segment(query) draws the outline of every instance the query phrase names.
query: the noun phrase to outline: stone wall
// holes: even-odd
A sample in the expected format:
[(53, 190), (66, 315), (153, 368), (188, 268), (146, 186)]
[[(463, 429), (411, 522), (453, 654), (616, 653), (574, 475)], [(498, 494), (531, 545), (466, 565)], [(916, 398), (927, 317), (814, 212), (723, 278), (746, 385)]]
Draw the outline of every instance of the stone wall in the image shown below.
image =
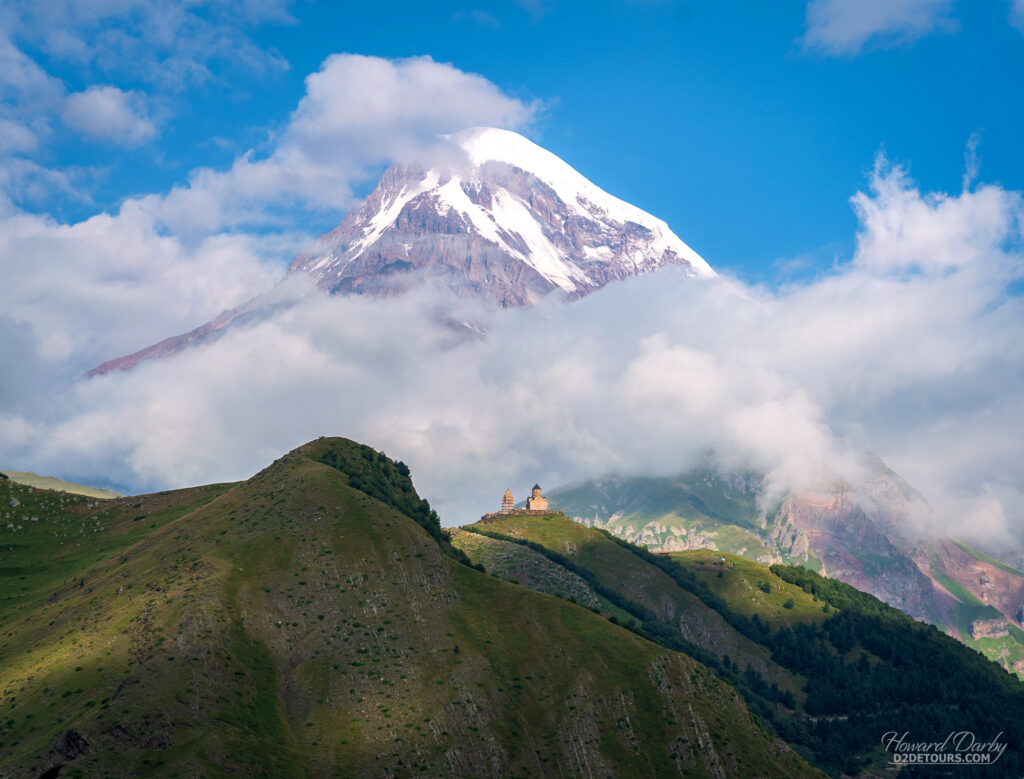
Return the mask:
[(544, 515), (568, 518), (563, 512), (555, 510), (540, 510), (516, 509), (508, 512), (497, 512), (484, 514), (481, 518), (481, 522), (495, 521), (499, 521), (504, 518), (512, 516), (537, 516)]

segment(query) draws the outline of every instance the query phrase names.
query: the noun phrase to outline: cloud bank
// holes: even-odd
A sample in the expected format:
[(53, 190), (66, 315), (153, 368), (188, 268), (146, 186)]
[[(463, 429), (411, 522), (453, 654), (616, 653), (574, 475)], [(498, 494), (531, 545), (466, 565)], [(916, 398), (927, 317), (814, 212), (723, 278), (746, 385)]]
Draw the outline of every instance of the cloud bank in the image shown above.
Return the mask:
[(956, 24), (951, 14), (953, 5), (952, 0), (810, 0), (806, 12), (807, 30), (801, 41), (808, 48), (830, 56), (854, 55), (865, 46), (884, 48), (910, 43), (937, 30), (955, 29)]
[(319, 71), (306, 77), (306, 91), (271, 154), (259, 159), (252, 152), (237, 159), (227, 172), (205, 168), (192, 172), (189, 183), (164, 195), (144, 199), (139, 205), (170, 230), (183, 233), (212, 232), (235, 226), (265, 223), (286, 202), (312, 209), (342, 210), (352, 204), (352, 188), (385, 163), (397, 160), (410, 161), (439, 150), (438, 136), (475, 125), (521, 128), (529, 125), (540, 107), (505, 95), (487, 79), (425, 57), (392, 60), (351, 54), (329, 56)]

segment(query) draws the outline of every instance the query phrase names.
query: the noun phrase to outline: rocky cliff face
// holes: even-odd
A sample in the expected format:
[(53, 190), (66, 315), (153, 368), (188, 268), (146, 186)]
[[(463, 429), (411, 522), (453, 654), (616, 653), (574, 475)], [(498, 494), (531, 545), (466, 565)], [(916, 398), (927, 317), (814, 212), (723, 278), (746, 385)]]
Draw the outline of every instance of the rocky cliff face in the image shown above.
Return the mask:
[[(943, 539), (921, 552), (918, 557), (919, 566), (936, 577), (945, 576), (957, 583), (980, 603), (994, 607), (1019, 627), (1024, 627), (1024, 573), (990, 558), (967, 546), (948, 539)], [(968, 600), (961, 594), (957, 598), (962, 601)]]
[[(830, 489), (788, 495), (781, 504), (772, 524), (771, 534), (789, 559), (820, 559), (825, 575), (839, 579), (873, 595), (917, 618), (944, 622), (948, 611), (944, 596), (936, 591), (930, 578), (919, 569), (900, 535), (887, 532), (888, 527), (898, 523), (902, 512), (899, 505), (890, 505), (887, 510), (873, 507), (845, 484), (838, 483)], [(793, 539), (787, 547), (782, 544), (786, 538)]]
[(972, 639), (993, 638), (1002, 638), (1009, 635), (1008, 624), (1006, 618), (992, 618), (990, 619), (983, 619), (974, 621), (970, 627), (970, 634)]

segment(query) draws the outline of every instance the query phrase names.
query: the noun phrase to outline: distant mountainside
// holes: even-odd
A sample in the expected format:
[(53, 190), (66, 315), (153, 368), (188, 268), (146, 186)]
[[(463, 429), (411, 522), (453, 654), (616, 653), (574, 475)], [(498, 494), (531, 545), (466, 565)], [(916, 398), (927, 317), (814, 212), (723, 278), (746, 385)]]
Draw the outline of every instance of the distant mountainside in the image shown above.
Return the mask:
[(42, 489), (52, 490), (104, 499), (111, 499), (123, 496), (119, 493), (107, 489), (72, 483), (53, 477), (41, 476), (32, 472), (22, 471), (2, 471), (0, 474), (17, 483)]
[(407, 468), (364, 446), (340, 439), (319, 439), (289, 454), (247, 481), (104, 501), (39, 490), (0, 479), (0, 506), (18, 502), (20, 518), (0, 525), (3, 580), (0, 603), (0, 776), (528, 776), (819, 776), (779, 736), (762, 730), (735, 689), (694, 659), (629, 631), (584, 608), (477, 571), (445, 538), (436, 515), (414, 491)]
[(1024, 573), (951, 539), (933, 539), (914, 530), (917, 519), (931, 511), (919, 493), (877, 458), (865, 458), (867, 477), (855, 487), (839, 480), (827, 489), (785, 495), (768, 505), (764, 496), (764, 479), (760, 474), (726, 472), (709, 464), (671, 478), (603, 479), (550, 491), (550, 504), (581, 522), (656, 551), (721, 550), (767, 564), (787, 563), (805, 566), (871, 594), (918, 619), (934, 623), (1020, 675), (1024, 672)]
[[(702, 550), (657, 554), (556, 514), (493, 515), (454, 534), (453, 544), (494, 573), (549, 593), (563, 584), (546, 566), (561, 566), (565, 575), (584, 581), (601, 603), (595, 608), (656, 641), (696, 656), (738, 688), (757, 715), (831, 776), (883, 776), (891, 772), (892, 755), (879, 748), (881, 735), (897, 728), (917, 742), (940, 742), (965, 729), (992, 738), (1001, 733), (1005, 742), (1024, 744), (1024, 683), (950, 637), (845, 584), (787, 565), (765, 566), (734, 555)], [(990, 766), (971, 765), (969, 775), (1015, 777), (1024, 774), (1024, 753), (1019, 746)], [(546, 573), (539, 577), (528, 572), (543, 559)], [(935, 775), (968, 775), (942, 768)]]
[[(670, 230), (665, 222), (601, 190), (559, 158), (516, 133), (492, 128), (473, 128), (450, 137), (450, 157), (430, 169), (395, 164), (386, 171), (374, 191), (348, 213), (341, 224), (292, 261), (288, 275), (308, 275), (319, 288), (331, 294), (356, 294), (387, 298), (424, 283), (437, 285), (460, 297), (479, 299), (500, 307), (526, 307), (553, 293), (576, 299), (615, 281), (675, 265), (693, 277), (716, 276), (709, 264)], [(129, 369), (145, 359), (170, 356), (186, 347), (218, 337), (227, 327), (262, 317), (288, 301), (272, 293), (242, 305), (191, 331), (97, 366), (90, 375)]]

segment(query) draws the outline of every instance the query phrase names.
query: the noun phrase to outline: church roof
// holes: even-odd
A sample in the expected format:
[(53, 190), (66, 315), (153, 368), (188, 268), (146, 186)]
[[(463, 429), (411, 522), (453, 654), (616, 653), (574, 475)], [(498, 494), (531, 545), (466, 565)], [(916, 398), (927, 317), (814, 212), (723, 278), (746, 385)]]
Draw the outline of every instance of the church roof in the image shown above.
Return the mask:
[(539, 490), (542, 488), (538, 485), (540, 484), (535, 484), (533, 488), (535, 490)]
[(513, 496), (509, 487), (505, 492), (503, 496), (503, 497), (512, 498)]

